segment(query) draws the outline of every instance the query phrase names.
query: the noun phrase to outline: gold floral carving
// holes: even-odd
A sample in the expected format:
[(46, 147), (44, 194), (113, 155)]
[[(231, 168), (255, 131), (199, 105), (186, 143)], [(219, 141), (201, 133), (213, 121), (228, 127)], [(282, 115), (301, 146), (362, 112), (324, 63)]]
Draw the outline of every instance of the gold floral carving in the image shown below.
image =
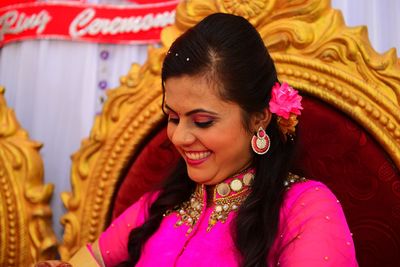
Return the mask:
[(49, 184), (43, 185), (43, 164), (39, 152), (41, 144), (28, 139), (28, 133), (21, 128), (12, 110), (7, 107), (4, 97), (4, 88), (0, 86), (0, 243), (0, 266), (32, 266), (34, 262), (56, 257), (57, 241), (51, 227), (51, 218), (52, 214), (49, 203), (53, 190), (53, 185)]
[(120, 85), (117, 89), (108, 91), (108, 98), (105, 104), (101, 115), (97, 116), (89, 138), (84, 140), (79, 151), (72, 156), (72, 172), (71, 177), (73, 193), (63, 193), (61, 197), (64, 204), (68, 211), (62, 218), (61, 221), (65, 228), (63, 240), (59, 250), (62, 258), (67, 260), (83, 244), (94, 241), (104, 228), (112, 196), (121, 171), (132, 156), (136, 153), (139, 146), (146, 136), (160, 121), (163, 117), (161, 110), (162, 97), (160, 76), (162, 59), (166, 53), (166, 49), (156, 49), (149, 47), (149, 60), (142, 66), (134, 64), (127, 75), (121, 78)]
[(104, 228), (112, 197), (121, 172), (129, 160), (137, 151), (144, 138), (163, 118), (160, 106), (162, 97), (160, 73), (163, 58), (171, 43), (184, 31), (198, 22), (204, 17), (215, 12), (225, 12), (243, 15), (251, 21), (257, 28), (274, 58), (280, 79), (287, 82), (304, 93), (314, 96), (341, 110), (365, 127), (388, 153), (395, 163), (400, 169), (400, 62), (393, 48), (383, 55), (375, 52), (370, 45), (365, 27), (349, 28), (344, 24), (341, 13), (331, 8), (329, 0), (251, 0), (218, 0), (214, 1), (188, 0), (178, 4), (175, 24), (163, 30), (161, 36), (162, 44), (161, 48), (150, 48), (147, 62), (142, 66), (134, 65), (126, 76), (122, 77), (120, 86), (110, 92), (102, 113), (97, 118), (89, 138), (83, 141), (81, 148), (73, 157), (72, 178), (73, 193), (63, 193), (62, 198), (68, 212), (62, 219), (65, 229), (64, 240), (60, 250), (63, 258), (67, 259), (81, 246), (87, 242), (94, 241)]

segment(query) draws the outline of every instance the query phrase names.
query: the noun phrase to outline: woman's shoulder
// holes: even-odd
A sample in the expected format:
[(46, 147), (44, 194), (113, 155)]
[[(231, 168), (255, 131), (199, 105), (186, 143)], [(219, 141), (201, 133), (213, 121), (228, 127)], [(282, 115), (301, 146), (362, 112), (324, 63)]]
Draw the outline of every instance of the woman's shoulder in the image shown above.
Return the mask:
[(117, 221), (132, 221), (132, 218), (136, 218), (137, 222), (141, 222), (145, 220), (146, 217), (147, 219), (148, 214), (148, 210), (151, 205), (157, 198), (160, 193), (159, 191), (151, 191), (145, 193), (136, 201), (128, 207), (125, 211), (120, 214), (116, 220)]
[(319, 181), (309, 179), (295, 175), (289, 175), (289, 176), (284, 199), (284, 206), (292, 209), (296, 206), (301, 206), (303, 210), (307, 202), (309, 207), (316, 209), (321, 209), (326, 208), (330, 206), (335, 206), (340, 202), (337, 198), (327, 185)]
[(280, 224), (275, 254), (280, 255), (278, 260), (281, 266), (322, 266), (326, 264), (330, 266), (357, 266), (352, 238), (346, 219), (339, 201), (331, 190), (324, 183), (317, 181), (303, 178), (293, 182), (287, 187), (281, 212)]
[(311, 193), (313, 192), (317, 192), (321, 191), (324, 194), (333, 194), (329, 187), (322, 182), (320, 181), (309, 179), (306, 177), (301, 176), (290, 173), (289, 173), (288, 177), (285, 182), (286, 194), (286, 196), (297, 196), (305, 194), (308, 195), (315, 195)]

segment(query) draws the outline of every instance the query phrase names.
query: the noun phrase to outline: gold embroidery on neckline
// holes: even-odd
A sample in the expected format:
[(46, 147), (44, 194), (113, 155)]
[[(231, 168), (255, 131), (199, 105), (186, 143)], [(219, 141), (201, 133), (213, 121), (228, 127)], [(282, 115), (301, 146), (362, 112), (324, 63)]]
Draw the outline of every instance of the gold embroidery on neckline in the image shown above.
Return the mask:
[[(190, 234), (192, 232), (195, 225), (199, 219), (201, 214), (203, 211), (204, 204), (203, 195), (206, 189), (199, 185), (191, 196), (189, 200), (184, 202), (180, 205), (171, 211), (167, 211), (166, 215), (170, 214), (171, 212), (175, 212), (178, 218), (177, 222), (175, 223), (175, 227), (178, 227), (184, 224), (189, 227), (186, 234)], [(250, 189), (246, 188), (232, 196), (223, 197), (215, 199), (214, 204), (213, 210), (210, 216), (208, 223), (207, 231), (209, 232), (212, 228), (217, 222), (225, 223), (228, 217), (231, 212), (236, 212), (241, 204), (247, 197)]]
[[(225, 223), (228, 217), (231, 212), (236, 212), (250, 193), (250, 183), (245, 182), (240, 190), (236, 192), (234, 191), (230, 192), (231, 195), (223, 196), (218, 197), (219, 193), (217, 193), (217, 185), (214, 190), (213, 199), (214, 206), (208, 222), (207, 232), (209, 232), (218, 222)], [(197, 185), (196, 189), (189, 199), (173, 209), (166, 212), (164, 215), (165, 216), (175, 212), (178, 218), (175, 227), (181, 226), (184, 224), (189, 227), (186, 234), (190, 234), (198, 221), (203, 211), (205, 201), (203, 198), (206, 190), (204, 185)], [(294, 184), (298, 182), (303, 182), (307, 180), (306, 178), (290, 173), (284, 183), (285, 188), (288, 189)], [(245, 177), (249, 173), (253, 174), (251, 169), (252, 172), (242, 173), (241, 178)], [(231, 180), (238, 179), (236, 175), (226, 180)], [(226, 184), (226, 181), (222, 182)]]
[[(208, 222), (207, 231), (210, 231), (217, 222), (225, 223), (230, 213), (237, 211), (239, 207), (249, 194), (249, 190), (254, 177), (254, 168), (250, 168), (231, 177), (216, 185), (213, 192), (213, 202), (214, 206)], [(205, 201), (206, 190), (205, 185), (197, 185), (196, 189), (189, 199), (178, 206), (171, 211), (167, 211), (165, 215), (175, 212), (178, 218), (175, 227), (178, 227), (184, 224), (188, 226), (187, 234), (191, 233), (195, 225), (199, 219), (203, 210), (206, 200)], [(230, 189), (228, 193), (221, 195), (218, 186), (223, 184), (227, 185)], [(232, 181), (234, 181), (232, 186), (231, 187)], [(247, 181), (241, 181), (245, 179)]]
[(202, 190), (205, 190), (201, 186), (197, 186), (201, 188), (196, 188), (195, 192), (192, 194), (189, 200), (184, 202), (179, 206), (175, 209), (172, 211), (175, 211), (179, 219), (178, 220), (175, 224), (175, 227), (178, 227), (184, 224), (185, 224), (190, 228), (187, 230), (187, 234), (191, 233), (193, 229), (194, 226), (200, 217), (201, 214), (204, 206), (202, 195)]

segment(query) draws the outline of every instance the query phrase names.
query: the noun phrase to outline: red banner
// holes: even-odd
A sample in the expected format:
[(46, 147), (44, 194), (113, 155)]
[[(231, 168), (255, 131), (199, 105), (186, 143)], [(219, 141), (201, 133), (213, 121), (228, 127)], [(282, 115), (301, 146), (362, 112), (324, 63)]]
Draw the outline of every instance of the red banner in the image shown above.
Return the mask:
[(0, 3), (0, 8), (6, 6), (17, 4), (23, 3), (34, 2), (37, 0), (1, 0)]
[(0, 46), (10, 42), (38, 38), (96, 42), (103, 43), (145, 43), (158, 42), (160, 37), (160, 33), (163, 28), (174, 23), (175, 17), (175, 9), (179, 1), (168, 1), (155, 4), (133, 5), (99, 5), (71, 2), (37, 2), (18, 4), (0, 8)]

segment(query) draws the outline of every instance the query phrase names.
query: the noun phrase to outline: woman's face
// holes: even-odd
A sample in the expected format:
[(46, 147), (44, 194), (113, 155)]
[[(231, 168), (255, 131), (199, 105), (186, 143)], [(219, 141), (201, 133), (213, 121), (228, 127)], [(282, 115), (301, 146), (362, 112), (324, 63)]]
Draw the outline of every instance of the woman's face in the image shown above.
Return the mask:
[(186, 161), (189, 178), (198, 183), (210, 185), (216, 184), (247, 167), (251, 163), (252, 155), (250, 144), (252, 134), (244, 128), (240, 106), (234, 103), (223, 101), (219, 96), (216, 88), (204, 76), (181, 76), (167, 79), (165, 83), (165, 110), (169, 119), (167, 131), (169, 138)]

